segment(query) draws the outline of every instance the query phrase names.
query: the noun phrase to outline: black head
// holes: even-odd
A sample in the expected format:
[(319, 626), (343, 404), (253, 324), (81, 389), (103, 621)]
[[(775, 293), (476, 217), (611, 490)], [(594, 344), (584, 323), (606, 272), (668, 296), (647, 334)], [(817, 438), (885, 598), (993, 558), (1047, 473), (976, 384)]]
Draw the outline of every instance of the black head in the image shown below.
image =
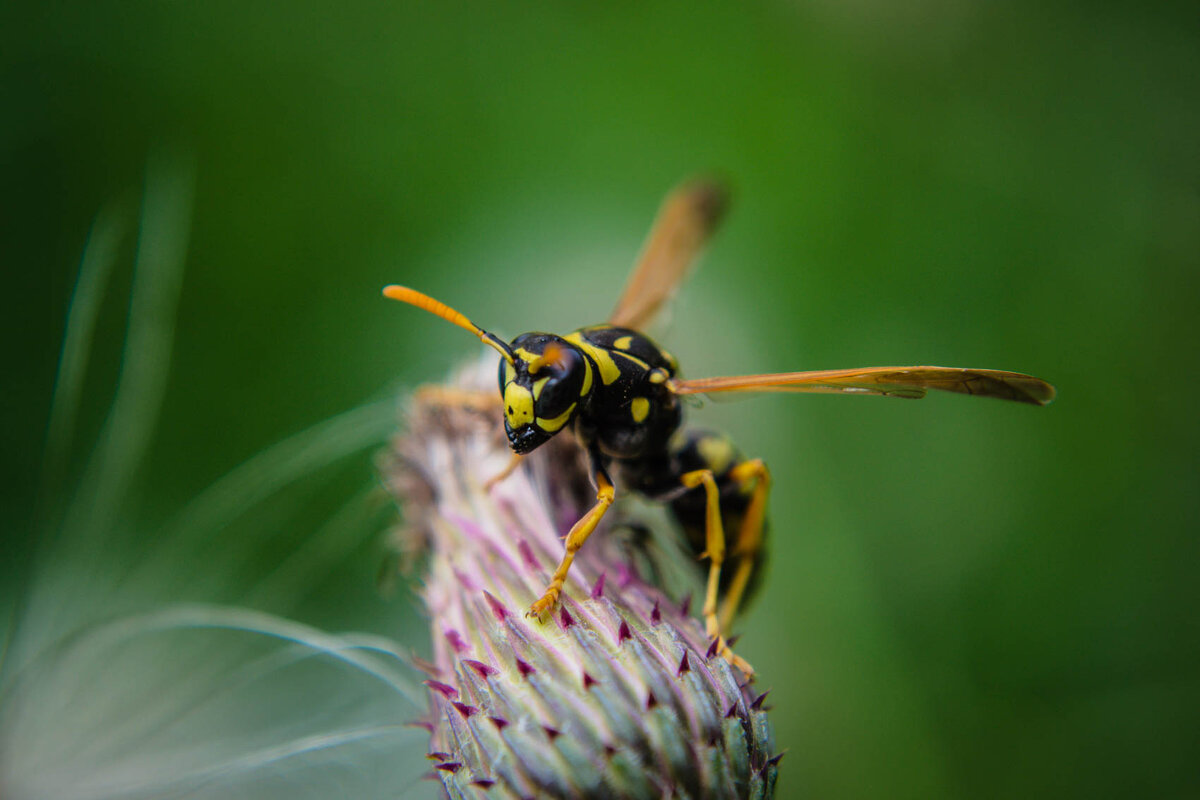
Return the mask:
[(502, 360), (499, 369), (499, 385), (504, 404), (506, 432), (511, 449), (518, 454), (529, 453), (566, 427), (591, 387), (591, 368), (586, 358), (576, 347), (559, 336), (543, 333), (527, 333), (519, 336), (509, 345), (514, 357), (512, 361)]
[(580, 350), (561, 337), (543, 333), (527, 333), (516, 338), (510, 345), (495, 335), (477, 326), (458, 311), (427, 295), (404, 286), (390, 285), (382, 291), (386, 297), (420, 308), (470, 332), (502, 356), (500, 367), (500, 389), (505, 407), (505, 427), (511, 449), (520, 454), (529, 453), (565, 427), (591, 389), (592, 371), (590, 363)]

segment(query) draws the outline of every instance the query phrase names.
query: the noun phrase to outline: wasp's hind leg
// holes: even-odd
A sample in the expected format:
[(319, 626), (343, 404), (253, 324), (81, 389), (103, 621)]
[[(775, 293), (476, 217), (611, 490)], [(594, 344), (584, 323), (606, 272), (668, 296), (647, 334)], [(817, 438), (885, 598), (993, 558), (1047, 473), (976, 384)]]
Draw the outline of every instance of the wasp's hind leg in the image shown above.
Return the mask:
[(703, 486), (706, 494), (705, 535), (706, 535), (705, 550), (699, 558), (710, 558), (710, 567), (702, 613), (704, 617), (707, 635), (714, 638), (720, 636), (720, 627), (717, 615), (717, 600), (721, 569), (725, 556), (725, 540), (719, 500), (719, 490), (711, 470), (702, 469), (684, 473), (679, 479), (684, 487), (691, 489)]
[(703, 486), (706, 494), (705, 525), (705, 552), (700, 556), (709, 558), (710, 564), (703, 609), (706, 632), (709, 637), (716, 640), (718, 652), (734, 666), (749, 676), (755, 672), (750, 664), (733, 652), (722, 633), (723, 627), (719, 620), (717, 611), (721, 569), (726, 557), (726, 546), (720, 506), (720, 491), (712, 471), (708, 469), (700, 469), (684, 473), (680, 478), (682, 485), (689, 489)]
[(565, 552), (542, 597), (532, 605), (526, 616), (535, 617), (553, 608), (557, 601), (575, 555), (590, 535), (613, 502), (615, 494), (614, 486), (598, 455), (593, 452), (591, 460), (593, 477), (597, 487), (596, 503), (572, 528), (565, 539)]
[(770, 486), (770, 472), (760, 458), (737, 463), (723, 479), (734, 483), (750, 493), (750, 500), (743, 513), (733, 548), (729, 555), (734, 562), (734, 571), (722, 598), (719, 617), (719, 628), (724, 631), (729, 630), (759, 562), (764, 547), (765, 508)]

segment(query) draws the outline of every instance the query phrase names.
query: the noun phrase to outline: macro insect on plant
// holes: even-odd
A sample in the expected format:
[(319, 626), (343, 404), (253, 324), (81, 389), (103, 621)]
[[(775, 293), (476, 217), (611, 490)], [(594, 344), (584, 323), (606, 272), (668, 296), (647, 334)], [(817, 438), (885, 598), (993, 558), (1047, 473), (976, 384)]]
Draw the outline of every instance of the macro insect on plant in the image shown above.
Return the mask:
[(745, 458), (725, 435), (682, 428), (682, 395), (746, 391), (775, 391), (871, 395), (917, 399), (931, 389), (1043, 405), (1053, 400), (1055, 388), (1041, 379), (1016, 372), (927, 366), (865, 368), (689, 379), (679, 377), (676, 359), (641, 332), (679, 284), (724, 213), (728, 196), (720, 184), (700, 179), (681, 186), (667, 197), (620, 300), (605, 324), (584, 327), (564, 336), (541, 332), (524, 333), (508, 343), (474, 324), (458, 311), (411, 288), (392, 285), (382, 290), (386, 297), (417, 306), (471, 332), (500, 353), (499, 382), (505, 429), (514, 458), (493, 483), (509, 475), (525, 455), (568, 428), (588, 456), (592, 480), (597, 489), (595, 505), (566, 533), (564, 553), (542, 596), (531, 604), (527, 616), (539, 616), (555, 607), (573, 559), (613, 503), (618, 486), (668, 504), (694, 552), (710, 561), (702, 611), (707, 633), (723, 656), (749, 675), (753, 669), (732, 651), (725, 639), (762, 563), (770, 473), (762, 460)]

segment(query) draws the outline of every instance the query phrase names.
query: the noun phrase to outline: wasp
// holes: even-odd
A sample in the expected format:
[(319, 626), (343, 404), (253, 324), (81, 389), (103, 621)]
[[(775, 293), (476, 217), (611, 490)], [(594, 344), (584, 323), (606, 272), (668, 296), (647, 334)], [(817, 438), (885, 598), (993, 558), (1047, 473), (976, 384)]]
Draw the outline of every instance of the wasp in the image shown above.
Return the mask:
[(777, 391), (920, 398), (930, 389), (1043, 405), (1053, 400), (1055, 388), (1037, 377), (1006, 371), (925, 366), (867, 368), (683, 379), (673, 356), (642, 332), (679, 285), (726, 211), (728, 194), (720, 182), (700, 178), (680, 186), (666, 198), (619, 301), (606, 323), (581, 328), (564, 336), (542, 332), (523, 333), (508, 343), (443, 303), (410, 288), (393, 285), (382, 290), (386, 297), (416, 306), (466, 330), (499, 353), (499, 385), (508, 444), (514, 455), (509, 465), (493, 482), (511, 474), (524, 456), (567, 429), (587, 454), (596, 501), (566, 535), (563, 555), (542, 596), (529, 607), (528, 616), (539, 616), (555, 607), (574, 558), (614, 502), (618, 487), (667, 504), (700, 562), (707, 558), (708, 568), (702, 613), (707, 634), (725, 658), (750, 675), (753, 670), (728, 647), (727, 633), (765, 560), (766, 503), (772, 476), (761, 459), (746, 459), (726, 435), (683, 427), (683, 396), (748, 391)]

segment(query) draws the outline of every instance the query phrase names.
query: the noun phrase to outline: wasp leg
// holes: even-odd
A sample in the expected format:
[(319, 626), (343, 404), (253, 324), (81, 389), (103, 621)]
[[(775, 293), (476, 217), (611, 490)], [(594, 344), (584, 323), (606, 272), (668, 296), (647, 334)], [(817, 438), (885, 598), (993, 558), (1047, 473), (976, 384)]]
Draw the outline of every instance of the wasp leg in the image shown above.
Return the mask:
[(704, 617), (707, 635), (717, 641), (718, 652), (729, 662), (747, 675), (753, 675), (754, 671), (750, 664), (735, 654), (726, 642), (717, 614), (717, 601), (721, 569), (725, 559), (726, 549), (724, 530), (720, 511), (719, 490), (711, 470), (703, 469), (684, 473), (679, 479), (686, 488), (704, 487), (706, 494), (706, 551), (701, 557), (709, 557), (710, 567), (702, 613)]
[(737, 557), (737, 567), (723, 597), (718, 624), (722, 630), (728, 630), (735, 616), (747, 586), (753, 574), (757, 558), (762, 548), (766, 501), (771, 481), (770, 472), (760, 458), (739, 463), (729, 471), (728, 479), (740, 484), (754, 482), (750, 501), (743, 516), (731, 555)]
[(533, 604), (525, 616), (535, 617), (553, 608), (558, 599), (570, 567), (576, 553), (591, 534), (614, 500), (615, 490), (612, 481), (598, 459), (593, 457), (593, 474), (597, 488), (597, 502), (572, 528), (566, 537), (564, 555), (542, 597)]
[(478, 411), (487, 412), (499, 408), (501, 404), (501, 400), (495, 392), (463, 389), (439, 385), (427, 384), (419, 387), (415, 393), (415, 398), (418, 403), (435, 407), (445, 407), (466, 408)]
[(507, 465), (498, 473), (487, 480), (484, 485), (484, 490), (489, 491), (497, 484), (509, 477), (518, 467), (525, 457), (521, 454), (513, 453)]
[(690, 489), (703, 486), (706, 493), (706, 550), (699, 558), (710, 558), (710, 567), (703, 609), (707, 635), (714, 638), (720, 635), (720, 628), (717, 616), (717, 600), (720, 572), (725, 556), (725, 540), (719, 502), (719, 491), (711, 470), (702, 469), (684, 473), (680, 478), (681, 484)]

